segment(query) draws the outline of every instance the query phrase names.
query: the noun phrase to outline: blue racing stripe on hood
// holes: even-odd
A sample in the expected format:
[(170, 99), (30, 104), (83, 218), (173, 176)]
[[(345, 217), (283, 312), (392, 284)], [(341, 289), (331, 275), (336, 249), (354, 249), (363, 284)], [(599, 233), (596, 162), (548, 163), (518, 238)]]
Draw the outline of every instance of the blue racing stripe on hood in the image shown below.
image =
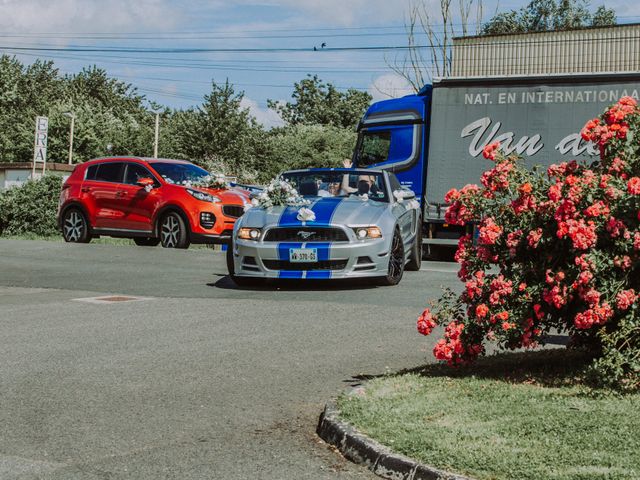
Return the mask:
[(338, 205), (345, 199), (337, 197), (330, 197), (328, 198), (322, 198), (306, 208), (310, 208), (315, 214), (317, 218), (313, 221), (301, 222), (297, 217), (298, 212), (302, 206), (288, 206), (283, 212), (279, 220), (278, 226), (287, 226), (294, 227), (306, 225), (311, 226), (324, 226), (329, 225)]

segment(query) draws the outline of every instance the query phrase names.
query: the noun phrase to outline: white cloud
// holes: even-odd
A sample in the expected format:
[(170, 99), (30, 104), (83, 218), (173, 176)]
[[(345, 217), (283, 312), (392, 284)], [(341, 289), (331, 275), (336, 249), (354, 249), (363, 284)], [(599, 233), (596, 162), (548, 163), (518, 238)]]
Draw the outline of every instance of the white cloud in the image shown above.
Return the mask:
[(168, 0), (111, 0), (107, 1), (93, 0), (0, 0), (0, 30), (7, 32), (18, 32), (26, 34), (40, 32), (88, 32), (159, 31), (176, 26), (182, 17), (180, 10)]
[(256, 119), (260, 123), (266, 128), (269, 129), (274, 127), (283, 126), (285, 123), (279, 115), (274, 111), (268, 108), (261, 108), (257, 102), (245, 96), (240, 103), (243, 108), (248, 108), (250, 112)]
[[(288, 22), (295, 20), (296, 27), (308, 27), (315, 24), (319, 24), (339, 26), (352, 26), (377, 24), (402, 21), (404, 12), (410, 4), (410, 0), (273, 0), (234, 0), (234, 2), (228, 2), (224, 7), (243, 5), (249, 8), (256, 6), (289, 9), (291, 14), (298, 15), (284, 20)], [(223, 5), (218, 2), (214, 5), (219, 8)]]
[(385, 0), (285, 0), (278, 3), (308, 12), (312, 18), (342, 26), (352, 26), (358, 24), (384, 23), (401, 20), (405, 9), (410, 4), (409, 0), (391, 1)]
[(369, 88), (369, 93), (373, 96), (373, 101), (377, 101), (391, 98), (395, 98), (415, 93), (413, 89), (407, 80), (397, 74), (389, 73), (377, 77), (372, 83)]

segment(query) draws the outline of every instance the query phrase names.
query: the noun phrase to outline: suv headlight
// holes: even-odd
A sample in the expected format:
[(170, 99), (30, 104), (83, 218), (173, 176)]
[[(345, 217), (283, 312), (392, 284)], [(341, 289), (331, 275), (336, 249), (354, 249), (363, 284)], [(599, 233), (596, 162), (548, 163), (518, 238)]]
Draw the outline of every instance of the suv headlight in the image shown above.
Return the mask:
[(195, 190), (188, 188), (186, 190), (190, 195), (199, 200), (202, 201), (210, 203), (216, 203), (222, 201), (217, 197), (198, 190)]
[(353, 228), (356, 235), (357, 239), (362, 240), (367, 239), (382, 238), (382, 233), (380, 228), (376, 226), (370, 226), (368, 227), (357, 227)]
[(239, 239), (247, 240), (251, 240), (258, 241), (261, 235), (261, 230), (258, 228), (243, 228), (238, 229), (238, 235), (237, 235)]

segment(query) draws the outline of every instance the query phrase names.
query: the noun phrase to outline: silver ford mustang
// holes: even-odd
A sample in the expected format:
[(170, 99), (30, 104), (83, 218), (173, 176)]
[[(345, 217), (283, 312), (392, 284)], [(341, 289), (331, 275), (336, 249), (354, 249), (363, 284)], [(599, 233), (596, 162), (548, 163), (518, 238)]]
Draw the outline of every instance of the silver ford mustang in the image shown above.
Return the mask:
[(277, 206), (266, 208), (252, 207), (235, 224), (231, 242), (227, 252), (227, 264), (231, 278), (239, 285), (252, 285), (268, 278), (293, 279), (325, 279), (367, 277), (379, 277), (380, 284), (395, 285), (401, 280), (404, 270), (418, 270), (421, 264), (422, 244), (420, 209), (413, 192), (402, 187), (394, 174), (382, 170), (332, 169), (308, 169), (284, 172), (281, 176), (295, 187), (301, 196), (310, 202), (301, 213), (301, 206)]

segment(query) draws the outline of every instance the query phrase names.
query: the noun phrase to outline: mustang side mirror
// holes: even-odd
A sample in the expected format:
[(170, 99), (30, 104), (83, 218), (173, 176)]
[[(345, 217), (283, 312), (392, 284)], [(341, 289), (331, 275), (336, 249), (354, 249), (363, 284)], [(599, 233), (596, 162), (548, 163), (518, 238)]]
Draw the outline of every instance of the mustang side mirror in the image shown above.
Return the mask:
[(147, 188), (147, 187), (151, 188), (155, 185), (155, 181), (152, 178), (148, 177), (142, 177), (144, 178), (139, 178), (136, 182), (137, 185), (143, 188)]
[(416, 198), (415, 193), (408, 189), (403, 189), (396, 190), (392, 193), (396, 199), (396, 201), (400, 202), (404, 200), (411, 200)]

